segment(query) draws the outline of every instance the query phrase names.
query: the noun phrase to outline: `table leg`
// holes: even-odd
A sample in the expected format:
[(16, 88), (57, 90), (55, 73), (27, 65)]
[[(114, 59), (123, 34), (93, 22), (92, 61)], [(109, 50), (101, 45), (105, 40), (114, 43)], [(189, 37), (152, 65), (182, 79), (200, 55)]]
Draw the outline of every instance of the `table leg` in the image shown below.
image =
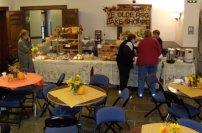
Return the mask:
[(81, 110), (79, 115), (79, 119), (80, 131), (82, 133), (83, 132), (82, 119), (82, 113), (83, 107), (81, 107)]

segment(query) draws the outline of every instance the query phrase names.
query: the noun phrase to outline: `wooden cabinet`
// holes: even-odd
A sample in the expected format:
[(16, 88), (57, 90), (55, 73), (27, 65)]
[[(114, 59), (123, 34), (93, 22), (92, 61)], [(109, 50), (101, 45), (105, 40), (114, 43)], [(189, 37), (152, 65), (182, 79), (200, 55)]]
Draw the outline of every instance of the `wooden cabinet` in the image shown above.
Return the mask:
[(8, 36), (9, 34), (8, 38), (9, 42), (8, 43), (8, 51), (10, 56), (16, 56), (17, 54), (17, 45), (19, 37), (19, 34), (21, 30), (23, 27), (23, 15), (21, 11), (9, 11), (8, 14), (8, 28), (9, 26), (8, 31)]

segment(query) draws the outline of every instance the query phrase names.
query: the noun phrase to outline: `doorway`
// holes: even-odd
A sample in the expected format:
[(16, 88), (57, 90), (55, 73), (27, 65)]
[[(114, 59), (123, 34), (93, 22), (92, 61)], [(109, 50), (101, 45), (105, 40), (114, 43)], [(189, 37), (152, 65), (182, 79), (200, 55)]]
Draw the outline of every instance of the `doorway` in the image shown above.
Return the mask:
[(0, 72), (8, 70), (7, 69), (7, 65), (8, 51), (8, 41), (7, 26), (7, 14), (6, 16), (8, 8), (6, 7), (0, 7), (0, 30), (1, 28), (0, 37)]

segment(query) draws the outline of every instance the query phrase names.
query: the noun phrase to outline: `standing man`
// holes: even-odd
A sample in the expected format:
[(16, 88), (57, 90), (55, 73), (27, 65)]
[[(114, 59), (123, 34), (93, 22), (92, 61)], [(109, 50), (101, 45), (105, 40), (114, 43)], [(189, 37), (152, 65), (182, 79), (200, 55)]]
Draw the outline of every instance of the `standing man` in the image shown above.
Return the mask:
[(129, 76), (130, 71), (133, 66), (134, 59), (135, 55), (135, 48), (133, 44), (136, 42), (136, 36), (133, 34), (129, 34), (127, 38), (127, 40), (123, 41), (120, 46), (118, 52), (117, 58), (116, 59), (119, 71), (120, 85), (119, 92), (120, 94), (122, 90), (126, 88), (127, 88), (127, 87)]
[(154, 30), (153, 33), (153, 38), (154, 38), (158, 41), (160, 45), (162, 50), (162, 55), (163, 53), (163, 42), (161, 38), (160, 37), (160, 31), (158, 30)]

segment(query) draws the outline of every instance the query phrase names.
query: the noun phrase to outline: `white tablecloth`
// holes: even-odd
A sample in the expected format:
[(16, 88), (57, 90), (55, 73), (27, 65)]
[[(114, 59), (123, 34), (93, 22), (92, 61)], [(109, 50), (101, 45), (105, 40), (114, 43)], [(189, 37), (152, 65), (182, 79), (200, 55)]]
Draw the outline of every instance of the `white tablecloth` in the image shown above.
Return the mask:
[(183, 78), (191, 74), (196, 72), (195, 68), (195, 64), (193, 63), (183, 63), (167, 64), (167, 62), (164, 66), (163, 73), (163, 83), (164, 89), (167, 89), (166, 86), (167, 83), (173, 82), (175, 78), (178, 78), (185, 79)]
[(89, 83), (90, 79), (90, 73), (93, 66), (92, 62), (90, 61), (74, 61), (56, 60), (35, 60), (34, 63), (36, 73), (37, 73), (43, 76), (45, 80), (45, 82), (56, 82), (58, 79), (61, 73), (65, 73), (66, 75), (66, 79), (72, 77), (73, 77), (77, 74), (80, 74), (82, 78), (81, 79), (82, 83), (86, 83), (85, 84)]
[[(56, 82), (58, 78), (61, 73), (65, 73), (66, 75), (66, 79), (74, 76), (77, 74), (81, 74), (81, 79), (83, 83), (88, 84), (90, 80), (90, 76), (92, 71), (94, 74), (101, 74), (106, 75), (109, 79), (111, 84), (115, 85), (119, 85), (119, 74), (117, 64), (115, 61), (101, 61), (97, 60), (89, 61), (75, 61), (49, 60), (35, 60), (34, 63), (36, 72), (43, 76), (46, 82)], [(193, 64), (181, 63), (177, 63), (173, 64), (165, 64), (164, 67), (162, 75), (164, 80), (164, 84), (165, 86), (167, 82), (168, 83), (174, 79), (172, 78), (182, 77), (186, 76), (194, 72), (195, 72), (195, 65)], [(138, 86), (137, 82), (138, 78), (138, 66), (134, 65), (133, 69), (131, 69), (130, 76), (128, 84), (128, 86)], [(161, 63), (160, 65), (159, 63), (157, 76), (159, 77), (161, 72)]]

